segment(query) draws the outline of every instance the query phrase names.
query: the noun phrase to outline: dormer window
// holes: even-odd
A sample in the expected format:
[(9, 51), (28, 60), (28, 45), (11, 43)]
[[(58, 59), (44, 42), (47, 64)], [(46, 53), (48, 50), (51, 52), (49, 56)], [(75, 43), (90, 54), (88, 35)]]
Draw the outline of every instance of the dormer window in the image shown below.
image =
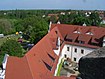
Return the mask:
[(43, 62), (48, 70), (51, 71), (52, 67), (45, 62), (43, 60)]
[(55, 60), (56, 59), (49, 54), (48, 55), (54, 62)]
[(88, 32), (85, 34), (89, 35), (93, 35), (93, 33), (92, 32)]
[(82, 41), (79, 41), (79, 44), (84, 44), (86, 42)]
[(56, 44), (58, 48), (60, 45), (60, 37), (57, 38), (57, 43)]
[(76, 33), (80, 34), (80, 32), (79, 31), (75, 31), (72, 33)]
[(56, 34), (59, 34), (57, 33), (59, 32), (55, 31)]

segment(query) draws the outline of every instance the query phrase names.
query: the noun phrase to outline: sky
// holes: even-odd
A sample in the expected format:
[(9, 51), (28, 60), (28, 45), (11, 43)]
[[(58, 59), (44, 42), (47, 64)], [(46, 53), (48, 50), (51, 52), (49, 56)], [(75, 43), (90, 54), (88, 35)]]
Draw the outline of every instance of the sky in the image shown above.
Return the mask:
[(1, 0), (0, 3), (0, 10), (5, 10), (20, 9), (65, 9), (80, 10), (105, 10), (105, 0)]

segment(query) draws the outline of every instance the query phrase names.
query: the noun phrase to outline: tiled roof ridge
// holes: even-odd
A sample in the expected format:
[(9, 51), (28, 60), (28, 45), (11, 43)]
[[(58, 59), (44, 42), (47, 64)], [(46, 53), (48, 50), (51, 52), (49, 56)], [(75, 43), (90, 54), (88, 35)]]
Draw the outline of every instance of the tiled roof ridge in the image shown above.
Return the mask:
[[(74, 27), (75, 25), (75, 30), (77, 30), (81, 28), (88, 28), (89, 30), (93, 30), (93, 28), (100, 28), (105, 29), (105, 28), (97, 26), (84, 26), (78, 25), (66, 24), (51, 24), (51, 26), (54, 25), (51, 30), (54, 28), (55, 27), (64, 26), (69, 26)], [(58, 26), (58, 25), (59, 25), (60, 26)]]

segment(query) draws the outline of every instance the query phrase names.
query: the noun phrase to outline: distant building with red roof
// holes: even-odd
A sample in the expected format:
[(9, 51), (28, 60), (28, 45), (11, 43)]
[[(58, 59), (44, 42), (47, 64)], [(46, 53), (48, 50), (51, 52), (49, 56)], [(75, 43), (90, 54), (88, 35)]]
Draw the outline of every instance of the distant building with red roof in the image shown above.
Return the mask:
[(60, 14), (48, 14), (49, 19), (51, 17), (56, 17), (57, 21), (59, 17), (57, 16)]
[(65, 54), (73, 61), (78, 62), (81, 57), (86, 55), (96, 49), (101, 47), (105, 46), (105, 28), (92, 26), (87, 26), (89, 27), (83, 26), (72, 25), (60, 24), (50, 24), (50, 32), (39, 41), (29, 52), (25, 54), (25, 56), (21, 58), (15, 57), (11, 57), (13, 56), (8, 57), (7, 65), (6, 68), (5, 79), (76, 79), (76, 76), (65, 77), (61, 76), (57, 77), (56, 75), (58, 70), (58, 67), (60, 63), (62, 58), (63, 58)]

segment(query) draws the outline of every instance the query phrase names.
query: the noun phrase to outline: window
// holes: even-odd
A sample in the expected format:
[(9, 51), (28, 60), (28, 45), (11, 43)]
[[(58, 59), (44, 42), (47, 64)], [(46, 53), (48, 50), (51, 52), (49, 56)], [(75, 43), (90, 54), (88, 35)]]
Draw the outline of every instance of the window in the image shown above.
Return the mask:
[(84, 50), (82, 49), (81, 48), (81, 53), (84, 54)]
[(48, 55), (54, 62), (55, 60), (56, 59), (49, 54)]
[(76, 58), (74, 56), (74, 61), (76, 61)]
[(67, 47), (67, 51), (69, 51), (69, 47)]
[(67, 58), (67, 56), (68, 55), (64, 54), (64, 57)]
[(75, 47), (74, 52), (77, 52), (77, 48), (76, 49)]
[(76, 33), (80, 34), (80, 32), (79, 31), (75, 31), (72, 33)]
[(47, 69), (51, 71), (52, 67), (45, 62), (43, 61)]
[(79, 41), (79, 44), (84, 44), (86, 42), (82, 41)]
[(59, 32), (55, 31), (56, 34)]
[(92, 32), (89, 32), (85, 34), (92, 35), (94, 34)]

